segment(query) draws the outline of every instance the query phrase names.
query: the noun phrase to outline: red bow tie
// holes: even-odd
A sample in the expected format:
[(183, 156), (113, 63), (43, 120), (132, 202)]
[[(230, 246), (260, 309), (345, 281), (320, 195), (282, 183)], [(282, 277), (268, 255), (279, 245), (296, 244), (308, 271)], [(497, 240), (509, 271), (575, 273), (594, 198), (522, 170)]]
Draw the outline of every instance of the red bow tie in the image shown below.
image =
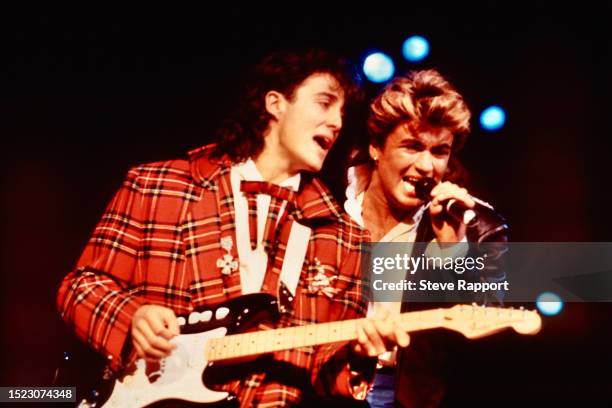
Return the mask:
[[(295, 199), (295, 192), (288, 188), (264, 181), (251, 181), (241, 180), (241, 191), (245, 193), (248, 203), (249, 225), (250, 240), (252, 250), (256, 249), (257, 243), (257, 203), (256, 198), (257, 194), (265, 194), (271, 196), (271, 200), (263, 234), (263, 246), (269, 254), (275, 240), (277, 227), (281, 226)], [(287, 207), (282, 216), (279, 220), (279, 213), (285, 200), (287, 203)]]

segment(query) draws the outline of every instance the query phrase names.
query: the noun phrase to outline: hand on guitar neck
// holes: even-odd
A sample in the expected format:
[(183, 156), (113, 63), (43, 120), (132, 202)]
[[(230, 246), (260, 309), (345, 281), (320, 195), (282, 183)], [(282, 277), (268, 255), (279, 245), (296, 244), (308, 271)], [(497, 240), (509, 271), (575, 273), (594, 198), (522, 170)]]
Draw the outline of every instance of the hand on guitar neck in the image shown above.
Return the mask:
[(358, 355), (366, 357), (375, 357), (387, 351), (394, 349), (396, 345), (402, 347), (407, 347), (410, 341), (409, 335), (400, 326), (398, 319), (399, 315), (395, 315), (389, 312), (385, 308), (380, 308), (373, 317), (359, 320), (356, 325), (357, 335), (357, 340), (353, 342), (353, 351)]

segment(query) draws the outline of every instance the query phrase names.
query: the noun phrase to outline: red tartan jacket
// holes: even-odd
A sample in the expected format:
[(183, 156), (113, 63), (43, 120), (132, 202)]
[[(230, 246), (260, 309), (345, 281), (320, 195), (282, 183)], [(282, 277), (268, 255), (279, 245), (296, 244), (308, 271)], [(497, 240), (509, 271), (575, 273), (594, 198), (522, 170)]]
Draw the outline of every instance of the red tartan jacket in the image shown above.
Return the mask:
[[(216, 304), (241, 295), (240, 274), (238, 269), (225, 276), (215, 263), (227, 252), (219, 245), (222, 237), (235, 237), (234, 207), (230, 178), (231, 163), (227, 160), (212, 161), (209, 157), (210, 145), (189, 152), (189, 159), (146, 164), (130, 170), (124, 183), (107, 208), (73, 271), (63, 279), (57, 298), (57, 304), (62, 318), (73, 327), (78, 336), (109, 358), (109, 366), (117, 371), (136, 358), (128, 336), (133, 314), (142, 304), (155, 304), (169, 307), (177, 314), (187, 314), (195, 309)], [(270, 260), (262, 290), (275, 293), (292, 222), (299, 222), (311, 227), (312, 231), (294, 302), (294, 312), (281, 320), (280, 326), (299, 325), (364, 317), (367, 308), (360, 268), (360, 245), (367, 237), (367, 232), (352, 221), (338, 206), (327, 189), (316, 179), (303, 179), (296, 201), (297, 211), (288, 216), (280, 231), (277, 255)], [(345, 342), (330, 345), (301, 348), (274, 353), (272, 360), (296, 368), (295, 373), (307, 373), (308, 378), (292, 379), (294, 386), (272, 377), (261, 367), (241, 380), (226, 384), (224, 388), (237, 394), (242, 406), (265, 404), (290, 405), (300, 402), (304, 388), (294, 385), (301, 382), (309, 385), (318, 395), (338, 395), (364, 398), (350, 385), (348, 361), (349, 347)], [(331, 298), (322, 293), (313, 295), (308, 292), (307, 279), (316, 275), (315, 258), (322, 264), (328, 276), (337, 276), (332, 285), (337, 292)], [(238, 256), (235, 244), (230, 253), (236, 260)], [(365, 385), (357, 374), (358, 384)]]

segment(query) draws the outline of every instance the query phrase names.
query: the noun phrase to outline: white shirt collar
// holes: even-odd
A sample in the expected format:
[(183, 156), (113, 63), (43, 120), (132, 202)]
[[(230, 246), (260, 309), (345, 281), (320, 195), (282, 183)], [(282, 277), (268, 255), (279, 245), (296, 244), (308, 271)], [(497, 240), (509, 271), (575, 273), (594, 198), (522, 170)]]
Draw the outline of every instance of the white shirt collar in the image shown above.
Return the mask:
[[(253, 160), (250, 157), (248, 160), (242, 163), (236, 164), (234, 166), (238, 171), (242, 180), (253, 181), (265, 181), (263, 177), (257, 168)], [(286, 179), (280, 183), (277, 183), (281, 186), (290, 188), (294, 191), (298, 191), (300, 186), (301, 178), (301, 174), (299, 173)]]

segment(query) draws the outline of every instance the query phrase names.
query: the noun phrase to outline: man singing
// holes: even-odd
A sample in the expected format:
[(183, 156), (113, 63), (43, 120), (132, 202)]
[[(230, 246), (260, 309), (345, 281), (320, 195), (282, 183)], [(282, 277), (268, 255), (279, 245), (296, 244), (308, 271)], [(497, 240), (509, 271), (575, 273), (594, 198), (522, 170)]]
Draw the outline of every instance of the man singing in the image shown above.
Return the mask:
[[(249, 293), (268, 293), (282, 298), (282, 317), (275, 327), (288, 327), (364, 317), (367, 305), (360, 270), (360, 247), (365, 232), (342, 211), (324, 185), (312, 174), (318, 172), (342, 128), (344, 109), (357, 93), (347, 62), (319, 50), (302, 53), (278, 52), (265, 57), (255, 68), (233, 119), (221, 130), (218, 143), (191, 151), (188, 158), (142, 165), (129, 170), (127, 178), (103, 215), (73, 272), (64, 278), (57, 298), (61, 317), (74, 328), (76, 334), (108, 358), (110, 368), (120, 372), (138, 358), (154, 362), (171, 355), (176, 346), (171, 340), (180, 333), (176, 315), (185, 315)], [(235, 394), (241, 406), (291, 406), (303, 401), (337, 396), (357, 400), (364, 399), (373, 373), (373, 357), (396, 345), (406, 346), (409, 338), (389, 319), (362, 321), (355, 330), (356, 341), (290, 349), (276, 352), (222, 384), (221, 389)]]

